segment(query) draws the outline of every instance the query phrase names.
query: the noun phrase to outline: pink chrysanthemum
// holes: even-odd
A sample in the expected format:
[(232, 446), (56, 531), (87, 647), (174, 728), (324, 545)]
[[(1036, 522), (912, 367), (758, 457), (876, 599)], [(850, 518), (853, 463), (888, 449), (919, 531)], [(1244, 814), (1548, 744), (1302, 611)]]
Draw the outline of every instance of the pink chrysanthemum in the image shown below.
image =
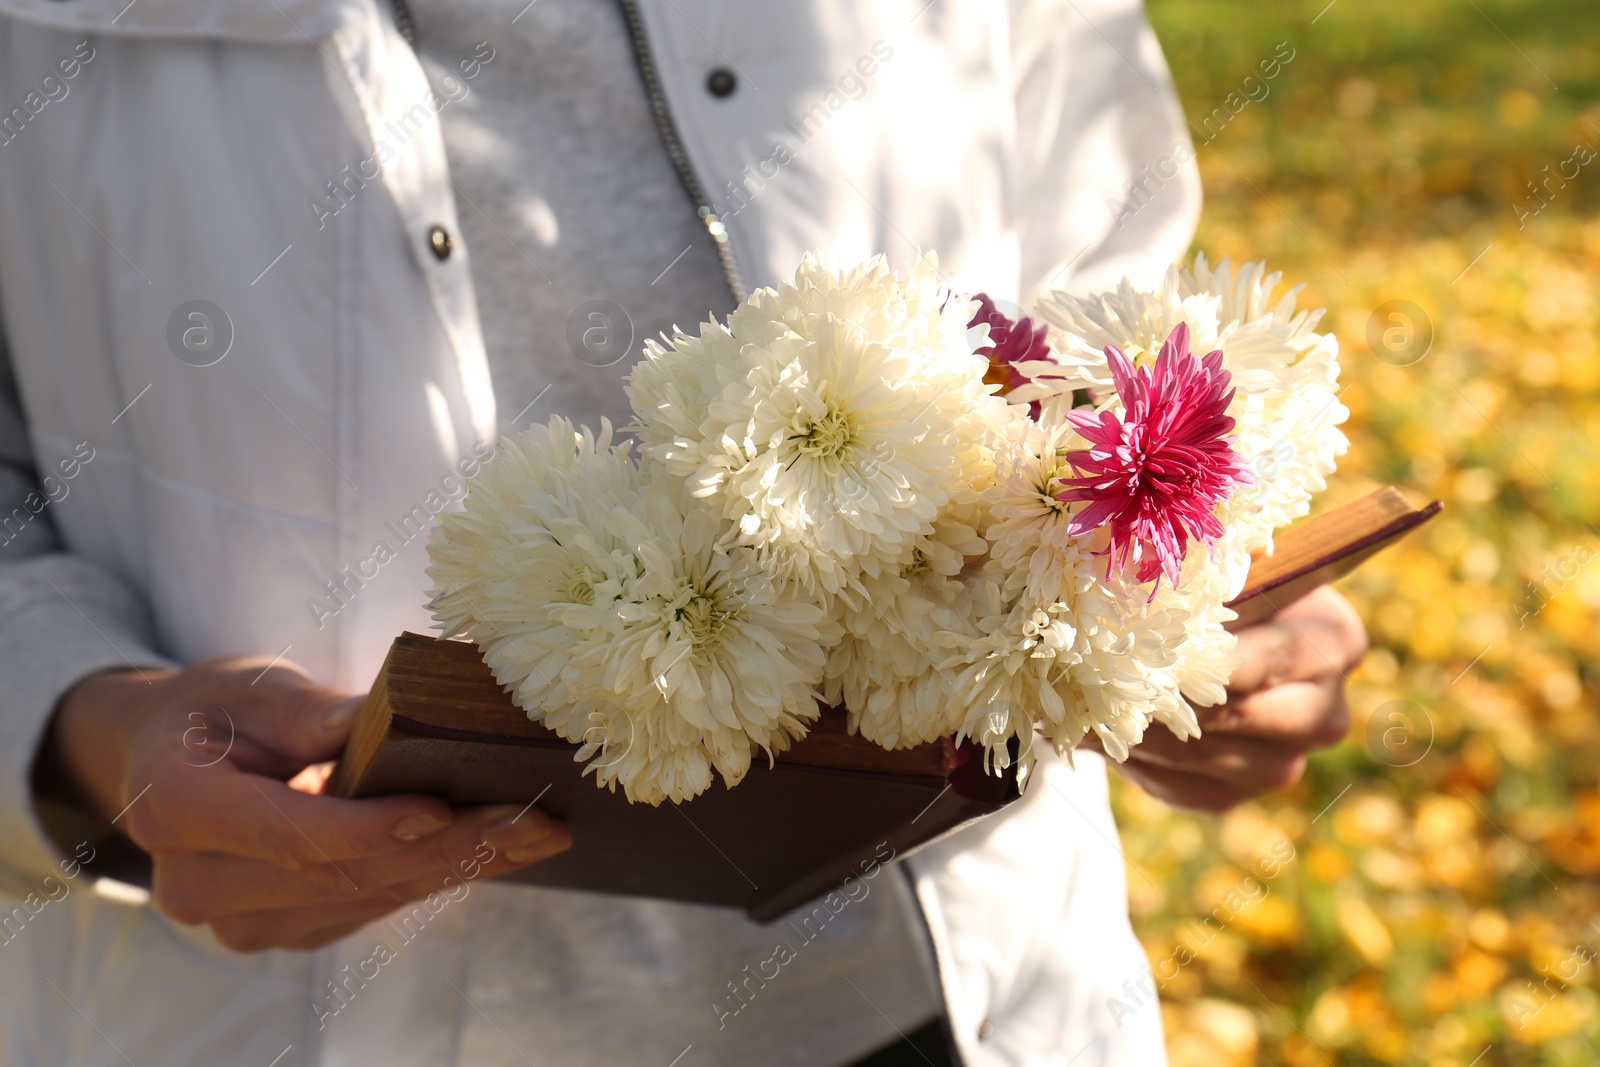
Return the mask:
[(1220, 349), (1199, 360), (1189, 352), (1188, 324), (1179, 323), (1164, 342), (1153, 369), (1138, 368), (1115, 346), (1105, 347), (1115, 388), (1124, 405), (1123, 418), (1109, 412), (1072, 411), (1066, 418), (1093, 447), (1069, 453), (1066, 459), (1081, 476), (1064, 480), (1057, 499), (1090, 503), (1071, 520), (1068, 533), (1079, 537), (1107, 524), (1110, 528), (1109, 565), (1114, 572), (1134, 563), (1140, 583), (1164, 575), (1175, 584), (1191, 537), (1210, 545), (1225, 532), (1214, 510), (1235, 486), (1251, 480), (1244, 459), (1233, 449), (1229, 434), (1236, 422), (1225, 413), (1234, 396)]
[(990, 370), (984, 377), (988, 383), (1001, 385), (1008, 391), (1026, 383), (1027, 379), (1016, 370), (1014, 364), (1024, 361), (1050, 359), (1050, 350), (1047, 342), (1048, 326), (1042, 322), (1036, 326), (1031, 318), (1025, 317), (1015, 321), (999, 310), (994, 301), (986, 294), (978, 293), (974, 297), (981, 305), (969, 324), (969, 329), (984, 324), (989, 325), (988, 346), (976, 350), (990, 359)]

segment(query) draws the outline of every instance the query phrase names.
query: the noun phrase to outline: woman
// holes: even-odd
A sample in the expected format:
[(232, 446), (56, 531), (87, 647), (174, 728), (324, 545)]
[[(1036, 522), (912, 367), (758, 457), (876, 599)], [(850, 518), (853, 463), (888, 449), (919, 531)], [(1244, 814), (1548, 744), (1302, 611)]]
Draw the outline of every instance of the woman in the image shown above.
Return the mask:
[[(1015, 808), (888, 870), (771, 980), (752, 986), (745, 969), (772, 956), (774, 933), (716, 909), (494, 885), (492, 876), (558, 852), (569, 832), (536, 812), (453, 811), (425, 796), (344, 802), (284, 783), (341, 750), (352, 708), (396, 632), (425, 627), (423, 529), (504, 433), (558, 411), (589, 424), (627, 409), (619, 384), (643, 337), (729, 309), (737, 295), (790, 273), (802, 252), (937, 251), (952, 282), (1030, 301), (1047, 287), (1082, 289), (1158, 271), (1185, 250), (1199, 205), (1192, 153), (1158, 48), (1135, 3), (900, 4), (662, 3), (317, 0), (0, 0), (0, 99), (15, 101), (0, 148), (0, 290), (15, 386), (5, 429), (9, 534), (0, 575), (3, 754), (0, 885), (16, 899), (0, 971), (7, 1062), (305, 1064), (848, 1063), (923, 1026), (945, 1031), (965, 1064), (1153, 1064), (1163, 1059), (1157, 1010), (1125, 1011), (1129, 989), (1149, 988), (1148, 968), (1130, 930), (1102, 763), (1045, 761), (1041, 780)], [(1229, 736), (1181, 746), (1154, 738), (1135, 774), (1170, 798), (1215, 808), (1298, 775), (1303, 750), (1343, 734), (1339, 670), (1360, 654), (1360, 627), (1331, 593), (1248, 635)]]

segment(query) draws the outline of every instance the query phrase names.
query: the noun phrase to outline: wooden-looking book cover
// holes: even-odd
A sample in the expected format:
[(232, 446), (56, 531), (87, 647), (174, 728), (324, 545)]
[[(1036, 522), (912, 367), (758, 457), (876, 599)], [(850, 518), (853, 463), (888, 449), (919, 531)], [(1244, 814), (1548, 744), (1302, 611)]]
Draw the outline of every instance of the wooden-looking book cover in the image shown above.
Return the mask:
[[(529, 719), (494, 679), (475, 645), (406, 633), (395, 641), (328, 788), (344, 798), (411, 792), (432, 793), (453, 804), (532, 803), (572, 826), (573, 847), (509, 878), (546, 886), (738, 907), (758, 921), (770, 921), (892, 857), (896, 859), (1018, 798), (1015, 777), (985, 774), (979, 748), (943, 742), (890, 752), (847, 732), (845, 712), (831, 708), (770, 768), (759, 757), (734, 791), (715, 781), (707, 792), (684, 804), (631, 805), (621, 793), (600, 788), (572, 757), (579, 747)], [(1395, 489), (1385, 489), (1282, 534), (1273, 555), (1253, 561), (1245, 590), (1231, 605), (1253, 622), (1343, 573), (1436, 513), (1438, 503), (1414, 510)]]
[(739, 907), (757, 921), (768, 921), (888, 859), (895, 859), (971, 820), (997, 810), (1019, 796), (1014, 776), (985, 774), (980, 749), (943, 742), (890, 752), (847, 732), (845, 712), (831, 708), (770, 768), (758, 757), (742, 782), (730, 791), (718, 778), (707, 792), (683, 804), (630, 804), (620, 791), (601, 789), (572, 757), (579, 747), (527, 718), (494, 679), (474, 644), (407, 633), (396, 639), (329, 787), (337, 796), (358, 797), (400, 792), (432, 793), (453, 804), (532, 803), (571, 826), (574, 845), (566, 852), (507, 877), (538, 885)]
[(1254, 556), (1243, 590), (1229, 604), (1239, 615), (1228, 627), (1233, 630), (1256, 623), (1319, 587), (1349, 573), (1367, 559), (1436, 515), (1443, 505), (1437, 500), (1419, 509), (1412, 506), (1396, 488), (1386, 487), (1289, 529), (1276, 536), (1273, 554)]

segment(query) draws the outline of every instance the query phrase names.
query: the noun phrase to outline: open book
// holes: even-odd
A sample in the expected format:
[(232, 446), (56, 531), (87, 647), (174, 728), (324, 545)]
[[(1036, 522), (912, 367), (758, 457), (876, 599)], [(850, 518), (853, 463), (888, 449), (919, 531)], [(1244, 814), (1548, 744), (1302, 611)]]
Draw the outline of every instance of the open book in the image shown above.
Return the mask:
[[(758, 760), (734, 791), (718, 783), (691, 802), (650, 807), (598, 787), (573, 758), (579, 747), (527, 718), (495, 680), (473, 644), (406, 633), (395, 641), (328, 788), (344, 798), (403, 792), (432, 793), (453, 804), (532, 803), (572, 826), (573, 848), (510, 878), (539, 885), (738, 907), (763, 922), (832, 890), (1015, 800), (1018, 794), (1014, 775), (991, 776), (984, 769), (980, 749), (947, 741), (891, 752), (848, 732), (842, 709), (826, 709), (807, 735), (768, 767)], [(1244, 625), (1262, 618), (1348, 570), (1438, 512), (1439, 503), (1415, 510), (1391, 487), (1328, 513), (1279, 536), (1274, 554), (1254, 561), (1244, 591), (1232, 604)]]
[(1272, 555), (1254, 557), (1243, 589), (1228, 605), (1239, 617), (1227, 626), (1231, 631), (1257, 623), (1319, 587), (1349, 573), (1368, 558), (1436, 515), (1443, 508), (1439, 500), (1415, 509), (1396, 488), (1386, 487), (1278, 534)]

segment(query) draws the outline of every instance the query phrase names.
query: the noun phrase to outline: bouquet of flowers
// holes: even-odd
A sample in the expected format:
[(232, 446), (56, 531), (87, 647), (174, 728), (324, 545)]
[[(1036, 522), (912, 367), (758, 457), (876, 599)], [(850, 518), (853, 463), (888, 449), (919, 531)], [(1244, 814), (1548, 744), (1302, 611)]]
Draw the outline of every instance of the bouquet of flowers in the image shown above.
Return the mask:
[(1057, 293), (1015, 321), (986, 297), (951, 293), (930, 254), (899, 275), (881, 257), (845, 268), (808, 256), (790, 283), (756, 292), (726, 319), (650, 343), (628, 380), (632, 440), (556, 418), (509, 441), (472, 484), (463, 510), (445, 515), (430, 541), (433, 613), (447, 636), (468, 636), (520, 707), (579, 748), (598, 782), (642, 803), (688, 800), (710, 787), (714, 768), (731, 788), (747, 774), (753, 754), (783, 752), (830, 705), (843, 705), (852, 731), (890, 750), (949, 737), (982, 746), (989, 767), (1027, 773), (1036, 732), (1066, 757), (1091, 731), (1117, 760), (1158, 720), (1182, 738), (1199, 734), (1194, 707), (1220, 703), (1236, 659), (1226, 603), (1242, 588), (1252, 552), (1270, 551), (1274, 531), (1304, 513), (1344, 448), (1335, 338), (1314, 331), (1322, 312), (1296, 311), (1296, 289), (1273, 301), (1281, 279), (1260, 264), (1175, 267), (1154, 292), (1130, 286), (1086, 298)]

